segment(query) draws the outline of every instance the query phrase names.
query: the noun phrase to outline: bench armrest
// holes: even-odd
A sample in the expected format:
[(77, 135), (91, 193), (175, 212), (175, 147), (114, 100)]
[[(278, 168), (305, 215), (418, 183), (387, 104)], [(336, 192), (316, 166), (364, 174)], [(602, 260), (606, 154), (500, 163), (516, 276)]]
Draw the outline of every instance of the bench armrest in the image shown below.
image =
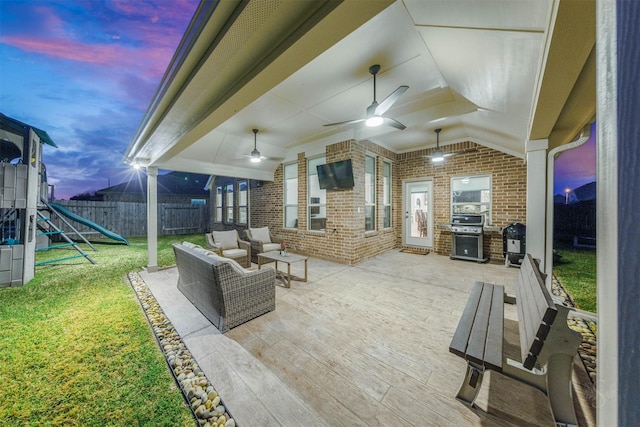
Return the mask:
[(569, 307), (570, 313), (569, 311), (569, 316), (582, 319), (586, 321), (594, 322), (597, 323), (598, 319), (597, 314), (576, 308), (572, 307)]
[(561, 297), (552, 294), (552, 298), (555, 304), (560, 305), (567, 308), (569, 311), (568, 315), (577, 318), (583, 319), (583, 320), (597, 323), (598, 319), (597, 314), (583, 310), (573, 307), (567, 305)]

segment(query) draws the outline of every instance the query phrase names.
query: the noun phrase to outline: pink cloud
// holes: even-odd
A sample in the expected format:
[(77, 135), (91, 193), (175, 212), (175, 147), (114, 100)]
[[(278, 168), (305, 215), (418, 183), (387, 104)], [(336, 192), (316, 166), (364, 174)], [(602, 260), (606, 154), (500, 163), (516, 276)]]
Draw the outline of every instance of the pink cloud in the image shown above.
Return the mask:
[(100, 46), (75, 43), (66, 39), (57, 38), (55, 39), (35, 39), (15, 37), (1, 37), (0, 41), (26, 51), (51, 56), (57, 58), (89, 63), (106, 64), (116, 59), (120, 56), (116, 47), (112, 46)]

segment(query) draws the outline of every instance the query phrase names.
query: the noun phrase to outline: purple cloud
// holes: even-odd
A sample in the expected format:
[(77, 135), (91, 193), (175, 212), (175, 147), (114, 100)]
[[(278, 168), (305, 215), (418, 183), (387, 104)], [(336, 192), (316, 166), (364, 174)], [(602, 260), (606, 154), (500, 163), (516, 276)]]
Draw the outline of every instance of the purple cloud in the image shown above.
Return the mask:
[(198, 0), (125, 0), (99, 1), (90, 0), (34, 2), (30, 0), (3, 0), (0, 21), (1, 74), (0, 109), (3, 113), (47, 131), (60, 148), (45, 147), (44, 160), (48, 168), (48, 177), (56, 186), (56, 197), (67, 198), (84, 191), (93, 191), (124, 180), (129, 172), (123, 163), (122, 156), (198, 4)]

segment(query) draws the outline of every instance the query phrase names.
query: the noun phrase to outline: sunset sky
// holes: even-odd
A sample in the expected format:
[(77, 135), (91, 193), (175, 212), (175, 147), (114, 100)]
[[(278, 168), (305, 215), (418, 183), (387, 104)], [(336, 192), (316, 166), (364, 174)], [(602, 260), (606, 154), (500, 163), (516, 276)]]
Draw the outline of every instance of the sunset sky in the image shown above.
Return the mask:
[(59, 148), (45, 147), (43, 156), (48, 170), (49, 184), (55, 184), (55, 198), (66, 198), (83, 192), (101, 189), (128, 179), (129, 170), (123, 162), (122, 156), (131, 139), (198, 4), (198, 0), (113, 0), (0, 0), (0, 112), (48, 132)]
[(588, 141), (581, 146), (562, 153), (555, 159), (555, 171), (554, 194), (559, 194), (564, 195), (567, 188), (572, 191), (577, 188), (585, 184), (596, 181), (596, 124), (591, 125), (591, 135)]
[[(93, 191), (128, 180), (132, 171), (123, 163), (122, 156), (132, 137), (198, 4), (195, 0), (0, 0), (0, 112), (48, 132), (59, 148), (45, 147), (44, 158), (48, 171), (49, 184), (55, 184), (55, 198), (65, 199), (77, 194)], [(564, 188), (573, 189), (595, 179), (595, 136), (580, 149), (560, 155), (557, 160), (555, 194), (564, 194)]]

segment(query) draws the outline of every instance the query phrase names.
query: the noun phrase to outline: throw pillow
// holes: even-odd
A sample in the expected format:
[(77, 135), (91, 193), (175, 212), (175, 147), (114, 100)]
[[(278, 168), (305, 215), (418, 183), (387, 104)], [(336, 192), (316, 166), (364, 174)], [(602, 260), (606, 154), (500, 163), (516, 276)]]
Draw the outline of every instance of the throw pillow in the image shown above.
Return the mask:
[(238, 245), (237, 230), (231, 230), (229, 231), (214, 231), (213, 233), (214, 243), (218, 246), (223, 250), (232, 249), (237, 249)]
[(264, 227), (260, 228), (254, 228), (250, 229), (252, 237), (255, 240), (261, 241), (263, 243), (271, 243), (270, 235), (268, 227)]
[(210, 256), (215, 253), (199, 246), (197, 246), (191, 249), (194, 251), (202, 254), (206, 256)]

